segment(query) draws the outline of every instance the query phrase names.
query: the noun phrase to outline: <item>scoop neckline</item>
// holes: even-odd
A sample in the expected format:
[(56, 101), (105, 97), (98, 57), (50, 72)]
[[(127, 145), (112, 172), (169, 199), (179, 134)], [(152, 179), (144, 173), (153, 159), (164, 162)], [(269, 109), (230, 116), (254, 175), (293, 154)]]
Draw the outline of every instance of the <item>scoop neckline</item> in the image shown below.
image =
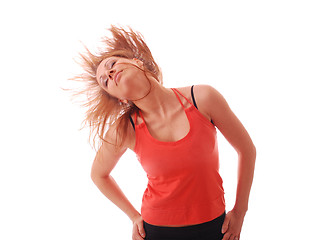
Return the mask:
[(190, 126), (189, 132), (182, 138), (176, 141), (162, 141), (155, 138), (151, 135), (149, 131), (145, 122), (146, 121), (144, 121), (136, 126), (138, 127), (143, 127), (145, 132), (149, 139), (153, 140), (152, 141), (162, 145), (176, 145), (186, 141), (192, 134), (192, 128), (191, 115), (187, 113), (192, 110), (194, 106), (192, 105), (184, 109), (187, 119), (189, 123), (189, 128)]

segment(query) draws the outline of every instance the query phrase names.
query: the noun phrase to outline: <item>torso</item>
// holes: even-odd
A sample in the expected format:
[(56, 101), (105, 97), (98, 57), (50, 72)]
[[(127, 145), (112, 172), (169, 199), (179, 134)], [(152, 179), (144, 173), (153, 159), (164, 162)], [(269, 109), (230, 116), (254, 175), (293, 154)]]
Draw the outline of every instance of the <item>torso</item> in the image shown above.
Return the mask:
[[(161, 119), (149, 119), (146, 123), (149, 133), (156, 139), (160, 141), (169, 142), (174, 142), (179, 140), (185, 137), (188, 133), (190, 129), (190, 125), (186, 115), (181, 105), (177, 98), (178, 104), (177, 110), (176, 108), (171, 115), (171, 119), (165, 119), (161, 121)], [(210, 116), (206, 113), (203, 102), (199, 100), (199, 86), (194, 86), (194, 97), (199, 111), (205, 116), (207, 120), (211, 120)], [(127, 146), (133, 151), (135, 146), (135, 132), (130, 122), (128, 132), (128, 142)], [(177, 88), (193, 105), (193, 100), (191, 94), (191, 86)], [(192, 106), (188, 101), (179, 94), (178, 94), (185, 108)], [(137, 114), (137, 125), (143, 122), (142, 118)], [(189, 226), (189, 225), (169, 225), (166, 227), (178, 227)], [(134, 114), (131, 115), (133, 121), (135, 118)], [(175, 92), (174, 95), (175, 98)]]

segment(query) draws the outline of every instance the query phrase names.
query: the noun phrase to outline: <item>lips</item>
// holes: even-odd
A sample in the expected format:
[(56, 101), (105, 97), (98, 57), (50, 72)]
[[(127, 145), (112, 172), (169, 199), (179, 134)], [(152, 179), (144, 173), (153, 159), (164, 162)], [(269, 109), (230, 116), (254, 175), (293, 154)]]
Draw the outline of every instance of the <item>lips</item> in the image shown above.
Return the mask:
[(117, 86), (119, 78), (119, 74), (124, 70), (121, 71), (117, 73), (116, 74), (114, 78), (114, 80)]

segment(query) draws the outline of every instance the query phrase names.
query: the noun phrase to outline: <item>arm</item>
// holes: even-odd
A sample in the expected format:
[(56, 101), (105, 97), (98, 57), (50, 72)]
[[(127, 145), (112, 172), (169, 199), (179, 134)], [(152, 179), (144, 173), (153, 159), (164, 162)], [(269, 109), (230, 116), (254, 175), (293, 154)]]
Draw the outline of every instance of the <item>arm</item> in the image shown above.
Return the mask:
[[(97, 153), (91, 168), (91, 176), (92, 180), (102, 193), (112, 202), (118, 207), (133, 221), (135, 217), (140, 216), (139, 212), (135, 209), (126, 197), (112, 176), (110, 176), (111, 171), (112, 171), (122, 155), (126, 152), (127, 148), (123, 147), (122, 149), (116, 150), (114, 145), (107, 143), (103, 143)], [(115, 126), (111, 126), (107, 132), (105, 138), (108, 142), (115, 143), (115, 135), (116, 131)]]
[[(216, 89), (208, 85), (197, 85), (199, 86), (196, 91), (200, 96), (199, 100), (203, 106), (203, 107), (214, 123), (219, 130), (238, 153), (238, 178), (236, 200), (234, 208), (227, 215), (227, 217), (223, 225), (224, 229), (224, 232), (231, 232), (239, 237), (244, 217), (248, 208), (248, 200), (253, 179), (256, 155), (256, 149), (248, 133), (240, 121), (232, 111), (224, 98)], [(231, 224), (228, 226), (231, 217), (235, 217), (237, 221), (231, 220), (232, 223), (238, 222), (231, 230)], [(228, 239), (226, 235), (223, 239)]]

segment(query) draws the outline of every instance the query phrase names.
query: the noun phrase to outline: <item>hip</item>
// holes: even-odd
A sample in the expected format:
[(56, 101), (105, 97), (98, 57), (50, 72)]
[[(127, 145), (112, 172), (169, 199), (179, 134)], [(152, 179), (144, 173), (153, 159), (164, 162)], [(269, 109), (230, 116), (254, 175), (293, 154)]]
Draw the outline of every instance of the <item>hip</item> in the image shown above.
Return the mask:
[(203, 223), (194, 225), (186, 226), (175, 227), (167, 226), (158, 226), (150, 224), (144, 221), (143, 222), (146, 235), (145, 240), (199, 240), (221, 240), (223, 237), (223, 233), (222, 235), (221, 230), (225, 217), (226, 213), (224, 210), (224, 213), (218, 217), (210, 221)]

